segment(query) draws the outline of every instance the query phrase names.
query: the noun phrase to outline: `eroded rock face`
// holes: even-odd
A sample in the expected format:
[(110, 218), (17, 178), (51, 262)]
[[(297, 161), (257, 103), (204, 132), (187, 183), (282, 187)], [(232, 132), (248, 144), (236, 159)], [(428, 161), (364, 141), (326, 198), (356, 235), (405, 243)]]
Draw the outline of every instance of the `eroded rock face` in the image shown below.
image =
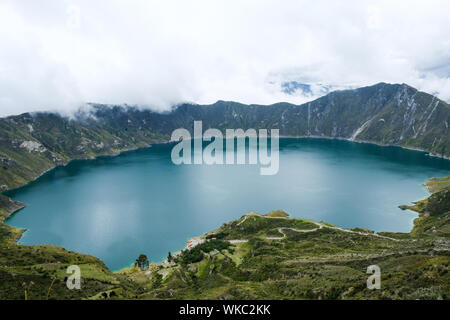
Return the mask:
[(34, 141), (23, 141), (20, 145), (20, 147), (25, 149), (29, 152), (39, 152), (41, 153), (46, 151), (47, 150), (43, 145), (38, 142)]

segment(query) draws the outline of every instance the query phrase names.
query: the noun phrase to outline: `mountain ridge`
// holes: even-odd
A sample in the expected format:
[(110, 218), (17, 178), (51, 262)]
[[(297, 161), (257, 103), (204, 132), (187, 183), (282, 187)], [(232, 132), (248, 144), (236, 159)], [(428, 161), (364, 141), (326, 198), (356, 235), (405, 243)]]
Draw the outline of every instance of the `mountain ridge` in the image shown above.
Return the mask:
[(92, 104), (89, 112), (79, 112), (70, 118), (49, 112), (26, 113), (0, 119), (0, 161), (2, 173), (0, 177), (0, 190), (7, 190), (19, 187), (35, 179), (43, 173), (59, 165), (64, 165), (75, 159), (87, 159), (102, 155), (114, 155), (126, 150), (145, 147), (153, 143), (168, 142), (173, 129), (186, 128), (192, 132), (194, 120), (202, 120), (204, 129), (217, 128), (223, 131), (229, 128), (279, 129), (282, 136), (331, 138), (396, 146), (425, 151), (432, 155), (446, 158), (450, 158), (450, 106), (440, 99), (404, 84), (380, 84), (354, 89), (336, 91), (308, 103), (299, 105), (282, 102), (270, 105), (247, 105), (235, 102), (219, 101), (210, 105), (182, 104), (172, 110), (162, 113), (130, 106)]

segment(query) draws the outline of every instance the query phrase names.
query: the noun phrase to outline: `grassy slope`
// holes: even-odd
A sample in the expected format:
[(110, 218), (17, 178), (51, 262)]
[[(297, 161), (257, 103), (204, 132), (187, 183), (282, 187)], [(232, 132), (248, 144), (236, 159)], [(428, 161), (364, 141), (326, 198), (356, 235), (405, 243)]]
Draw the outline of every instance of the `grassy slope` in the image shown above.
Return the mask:
[[(253, 213), (226, 224), (206, 236), (229, 240), (245, 239), (249, 242), (235, 244), (217, 254), (205, 253), (201, 261), (184, 265), (181, 255), (176, 264), (154, 266), (161, 275), (165, 275), (163, 282), (156, 289), (152, 284), (151, 276), (143, 276), (143, 272), (135, 269), (128, 270), (128, 276), (135, 281), (147, 287), (147, 292), (139, 297), (146, 299), (281, 299), (450, 299), (450, 253), (450, 242), (446, 233), (424, 231), (423, 226), (431, 222), (420, 218), (416, 220), (414, 232), (408, 233), (379, 233), (389, 238), (379, 237), (363, 230), (356, 230), (352, 233), (321, 222), (322, 227), (310, 232), (301, 232), (295, 230), (312, 230), (314, 222), (297, 219), (286, 218), (279, 214), (262, 216)], [(366, 288), (366, 268), (373, 264), (379, 265), (382, 273), (382, 289), (371, 291)], [(437, 213), (435, 219), (443, 219), (447, 213)], [(284, 237), (278, 232), (279, 228), (283, 228)], [(430, 197), (429, 202), (438, 201)]]
[(450, 187), (450, 176), (446, 177), (440, 178), (432, 178), (427, 181), (426, 185), (429, 190), (431, 193), (435, 193), (443, 190)]
[[(3, 205), (0, 209), (0, 299), (25, 299), (25, 287), (30, 286), (28, 293), (28, 299), (46, 299), (48, 289), (55, 278), (48, 299), (79, 299), (91, 297), (101, 292), (113, 289), (120, 288), (123, 297), (134, 298), (136, 292), (140, 292), (140, 288), (125, 278), (110, 271), (100, 259), (91, 256), (69, 251), (57, 246), (49, 245), (28, 246), (18, 245), (16, 241), (23, 231), (4, 224), (4, 219), (16, 210), (20, 210), (24, 205), (21, 203), (0, 195), (0, 201)], [(66, 286), (67, 268), (70, 264), (80, 266), (82, 274), (82, 290), (68, 290)]]
[(412, 206), (403, 206), (407, 209), (413, 210), (419, 213), (419, 218), (416, 219), (416, 223), (412, 231), (412, 234), (440, 235), (441, 236), (450, 237), (450, 177), (445, 177), (443, 178), (432, 178), (427, 181), (426, 185), (432, 194), (429, 198), (417, 202)]

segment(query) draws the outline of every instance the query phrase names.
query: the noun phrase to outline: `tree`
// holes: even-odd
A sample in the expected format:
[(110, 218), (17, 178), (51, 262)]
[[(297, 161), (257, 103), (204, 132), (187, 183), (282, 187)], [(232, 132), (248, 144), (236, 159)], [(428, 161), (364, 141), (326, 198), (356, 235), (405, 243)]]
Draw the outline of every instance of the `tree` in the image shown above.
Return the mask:
[(173, 261), (173, 257), (170, 251), (169, 250), (167, 259), (169, 263)]
[(143, 270), (147, 269), (149, 265), (149, 261), (146, 255), (144, 254), (140, 254), (138, 258), (139, 259), (136, 259), (135, 265), (139, 267), (142, 271)]

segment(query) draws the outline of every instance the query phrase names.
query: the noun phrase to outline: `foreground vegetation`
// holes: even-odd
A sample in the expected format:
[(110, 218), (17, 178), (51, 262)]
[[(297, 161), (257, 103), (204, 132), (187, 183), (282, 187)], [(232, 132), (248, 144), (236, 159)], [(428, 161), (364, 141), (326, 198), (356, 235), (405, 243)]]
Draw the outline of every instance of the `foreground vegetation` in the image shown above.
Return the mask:
[[(340, 229), (330, 224), (290, 218), (282, 210), (264, 215), (251, 213), (231, 222), (204, 236), (207, 242), (181, 254), (174, 262), (152, 265), (148, 271), (142, 271), (136, 268), (127, 269), (122, 271), (129, 279), (145, 288), (145, 292), (138, 297), (144, 299), (450, 299), (450, 250), (449, 227), (450, 203), (450, 184), (448, 179), (431, 179), (427, 184), (434, 193), (429, 198), (418, 203), (412, 208), (420, 214), (411, 233), (377, 233), (362, 229)], [(368, 290), (366, 284), (368, 266), (375, 264), (381, 268), (381, 290)]]
[[(328, 223), (290, 218), (287, 213), (280, 210), (265, 215), (250, 213), (238, 220), (223, 224), (220, 228), (204, 235), (204, 242), (191, 249), (175, 254), (162, 263), (131, 267), (112, 274), (98, 258), (69, 251), (56, 246), (22, 246), (15, 243), (21, 231), (0, 222), (0, 299), (250, 299), (450, 299), (450, 223), (450, 179), (429, 179), (428, 186), (434, 193), (428, 198), (404, 209), (416, 210), (419, 214), (411, 233), (377, 233), (364, 229), (342, 229)], [(82, 274), (82, 290), (67, 290), (67, 267), (74, 264), (80, 265)], [(367, 266), (375, 264), (381, 268), (381, 290), (367, 290)], [(3, 207), (13, 211), (24, 205), (2, 196)], [(8, 214), (8, 210), (2, 209), (1, 214), (2, 220)]]

